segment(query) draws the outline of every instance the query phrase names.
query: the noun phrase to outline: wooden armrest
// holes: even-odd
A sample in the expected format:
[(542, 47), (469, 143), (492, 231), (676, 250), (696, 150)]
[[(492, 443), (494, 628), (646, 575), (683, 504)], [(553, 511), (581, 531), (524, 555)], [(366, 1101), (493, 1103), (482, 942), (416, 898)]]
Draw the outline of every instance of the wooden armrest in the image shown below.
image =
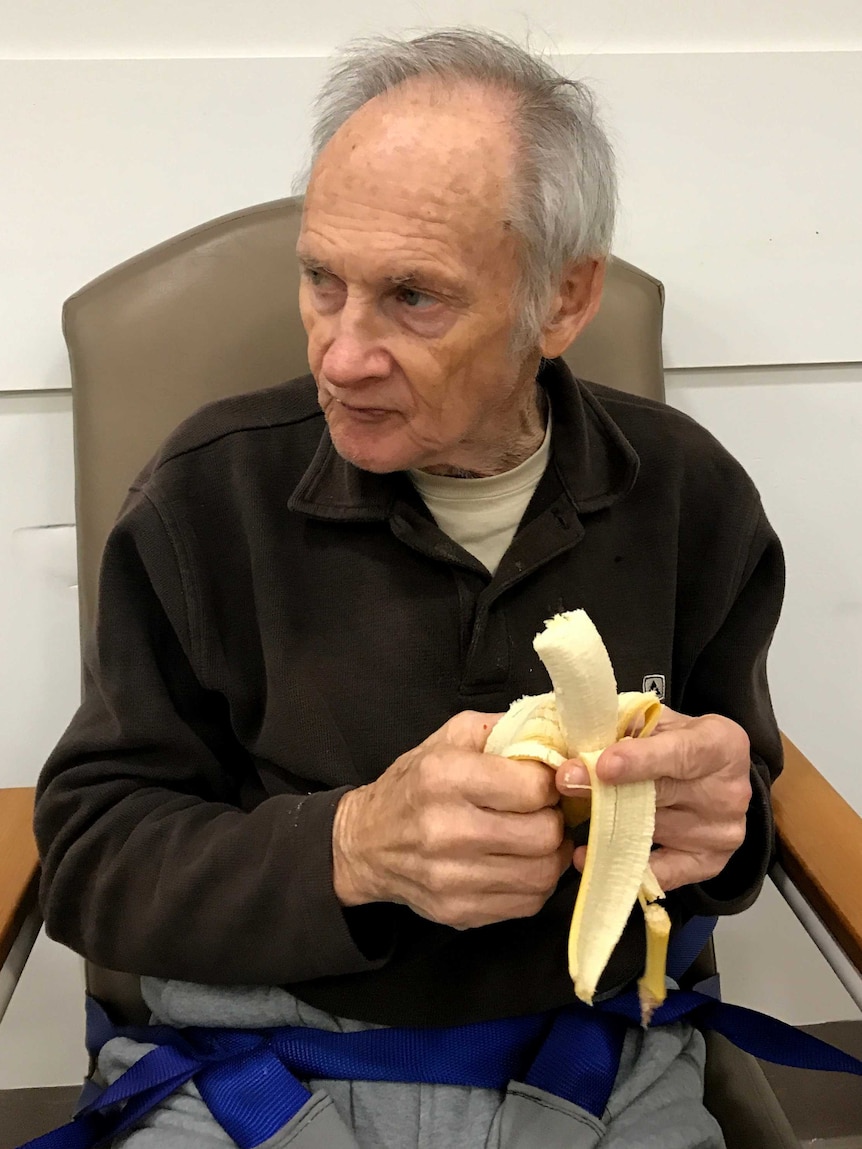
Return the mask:
[(32, 826), (35, 790), (31, 788), (0, 789), (0, 966), (2, 966), (25, 919), (36, 904), (39, 868), (37, 851)]
[(826, 926), (857, 970), (862, 971), (862, 819), (788, 738), (782, 734), (785, 756), (785, 768), (772, 790), (778, 840), (778, 858), (785, 871)]

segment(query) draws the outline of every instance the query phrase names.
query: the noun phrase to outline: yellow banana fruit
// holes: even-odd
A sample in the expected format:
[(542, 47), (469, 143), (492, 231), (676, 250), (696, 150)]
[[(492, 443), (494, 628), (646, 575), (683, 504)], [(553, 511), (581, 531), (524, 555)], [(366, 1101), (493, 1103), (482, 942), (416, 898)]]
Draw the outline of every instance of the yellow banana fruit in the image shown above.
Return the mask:
[(556, 770), (567, 759), (580, 758), (590, 777), (589, 799), (562, 799), (565, 822), (572, 826), (590, 817), (586, 861), (571, 925), (568, 951), (570, 972), (578, 998), (591, 1004), (598, 982), (619, 939), (636, 900), (641, 901), (647, 931), (647, 963), (638, 987), (643, 1025), (647, 1025), (655, 1009), (665, 999), (665, 965), (670, 924), (665, 910), (654, 903), (664, 895), (648, 865), (655, 823), (655, 787), (651, 781), (612, 786), (599, 781), (595, 767), (604, 749), (624, 737), (649, 736), (659, 719), (661, 705), (654, 693), (618, 692), (610, 659), (596, 628), (582, 609), (554, 616), (533, 642), (551, 677), (554, 692), (517, 700), (491, 731), (484, 751), (510, 758), (537, 760)]

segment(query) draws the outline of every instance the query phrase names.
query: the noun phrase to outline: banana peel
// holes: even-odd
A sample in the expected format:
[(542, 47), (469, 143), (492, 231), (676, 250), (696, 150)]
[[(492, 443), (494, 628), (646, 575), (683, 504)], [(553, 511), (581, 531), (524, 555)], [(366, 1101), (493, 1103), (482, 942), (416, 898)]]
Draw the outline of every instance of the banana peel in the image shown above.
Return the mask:
[(598, 632), (584, 610), (555, 615), (533, 642), (552, 679), (553, 692), (517, 699), (490, 732), (484, 751), (512, 759), (538, 761), (555, 770), (568, 760), (578, 758), (585, 766), (591, 783), (582, 795), (564, 797), (561, 802), (566, 825), (576, 826), (590, 818), (586, 860), (570, 928), (568, 948), (569, 970), (577, 997), (591, 1005), (598, 982), (621, 935), (636, 901), (643, 907), (647, 939), (647, 961), (638, 985), (642, 1025), (648, 1025), (655, 1009), (666, 999), (665, 970), (670, 924), (666, 911), (657, 903), (664, 895), (649, 866), (655, 823), (655, 786), (651, 781), (610, 785), (599, 780), (595, 767), (605, 748), (625, 738), (650, 736), (661, 714), (661, 703), (654, 693), (618, 692), (610, 658)]

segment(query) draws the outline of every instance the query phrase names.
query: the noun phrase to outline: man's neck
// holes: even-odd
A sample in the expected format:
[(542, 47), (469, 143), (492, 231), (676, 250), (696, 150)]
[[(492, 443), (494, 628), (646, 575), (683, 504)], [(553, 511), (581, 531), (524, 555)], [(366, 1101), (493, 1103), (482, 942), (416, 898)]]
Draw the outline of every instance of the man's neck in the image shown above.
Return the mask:
[(537, 384), (531, 395), (531, 402), (518, 412), (514, 434), (497, 450), (489, 449), (487, 461), (478, 466), (469, 468), (443, 464), (422, 468), (426, 473), (461, 478), (486, 478), (514, 469), (537, 452), (541, 446), (546, 432), (548, 409), (548, 401), (544, 390)]

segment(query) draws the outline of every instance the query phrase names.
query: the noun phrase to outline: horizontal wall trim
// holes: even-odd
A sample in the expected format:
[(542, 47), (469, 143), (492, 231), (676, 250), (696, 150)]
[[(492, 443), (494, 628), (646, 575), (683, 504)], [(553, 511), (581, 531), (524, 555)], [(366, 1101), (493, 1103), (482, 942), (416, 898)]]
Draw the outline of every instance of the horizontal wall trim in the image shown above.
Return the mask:
[[(730, 366), (665, 368), (665, 377), (669, 388), (682, 385), (697, 386), (756, 383), (761, 385), (769, 382), (806, 384), (846, 382), (853, 384), (862, 383), (862, 362), (828, 362), (811, 364), (774, 364)], [(71, 387), (62, 388), (0, 389), (0, 407), (7, 400), (71, 396)]]
[(69, 395), (71, 392), (71, 386), (59, 388), (44, 388), (40, 387), (26, 388), (0, 388), (0, 399), (19, 397), (46, 396)]
[[(65, 62), (164, 60), (259, 60), (328, 59), (336, 54), (338, 49), (315, 45), (313, 47), (280, 52), (260, 51), (215, 52), (193, 51), (186, 48), (174, 50), (142, 50), (137, 48), (132, 52), (120, 50), (110, 53), (25, 53), (17, 54), (11, 49), (0, 50), (0, 63), (7, 61), (46, 62), (54, 63)], [(735, 45), (731, 43), (720, 43), (693, 47), (681, 45), (640, 45), (629, 47), (620, 47), (608, 52), (585, 52), (582, 43), (560, 43), (548, 54), (551, 59), (558, 57), (583, 57), (587, 59), (624, 56), (676, 55), (707, 56), (724, 54), (741, 55), (841, 53), (862, 53), (862, 41), (849, 43), (845, 42), (824, 41), (804, 44)]]
[[(66, 417), (71, 414), (73, 401), (70, 389), (64, 391), (35, 389), (30, 391), (0, 392), (0, 421), (14, 416), (43, 417), (58, 415)], [(2, 478), (7, 479), (5, 471)]]
[(827, 362), (807, 364), (782, 364), (667, 368), (665, 372), (666, 382), (669, 389), (678, 386), (709, 386), (775, 383), (784, 385), (791, 384), (845, 383), (856, 384), (862, 383), (862, 362)]

